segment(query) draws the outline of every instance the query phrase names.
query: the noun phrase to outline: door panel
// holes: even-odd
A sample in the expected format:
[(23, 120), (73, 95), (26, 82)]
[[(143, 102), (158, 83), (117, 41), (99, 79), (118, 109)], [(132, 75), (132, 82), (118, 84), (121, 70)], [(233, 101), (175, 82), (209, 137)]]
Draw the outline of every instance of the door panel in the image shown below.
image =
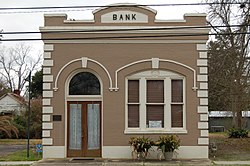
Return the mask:
[(101, 157), (101, 102), (68, 102), (68, 151), (67, 156), (70, 157)]

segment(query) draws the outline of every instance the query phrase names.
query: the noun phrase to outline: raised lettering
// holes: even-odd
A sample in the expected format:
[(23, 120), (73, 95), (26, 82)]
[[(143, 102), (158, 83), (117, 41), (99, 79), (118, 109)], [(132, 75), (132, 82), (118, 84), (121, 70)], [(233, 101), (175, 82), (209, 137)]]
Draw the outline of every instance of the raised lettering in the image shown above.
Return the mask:
[(136, 20), (136, 14), (132, 14), (132, 20)]
[(115, 14), (113, 14), (113, 20), (117, 20), (117, 15)]
[(126, 14), (125, 17), (126, 15), (125, 19), (127, 20), (130, 20), (130, 14)]
[(123, 16), (121, 15), (120, 14), (119, 20), (123, 20)]

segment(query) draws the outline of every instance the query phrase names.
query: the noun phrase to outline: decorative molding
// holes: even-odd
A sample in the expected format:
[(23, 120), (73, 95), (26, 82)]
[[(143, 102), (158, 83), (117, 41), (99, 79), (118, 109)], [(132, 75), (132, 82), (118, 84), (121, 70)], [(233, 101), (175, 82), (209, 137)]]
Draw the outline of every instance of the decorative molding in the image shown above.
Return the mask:
[(47, 114), (52, 114), (53, 112), (53, 107), (45, 107), (45, 105), (42, 109), (42, 113), (44, 114), (49, 113)]
[(209, 131), (207, 130), (200, 130), (200, 136), (203, 137), (209, 137)]
[(199, 52), (199, 58), (203, 58), (207, 59), (207, 52)]
[(200, 98), (200, 104), (201, 106), (206, 105), (208, 105), (208, 98)]
[(201, 113), (208, 113), (208, 106), (199, 106), (197, 107), (198, 111), (196, 112)]
[(208, 74), (208, 68), (206, 67), (199, 67), (200, 74)]
[(209, 145), (209, 138), (198, 138), (198, 145)]
[(75, 59), (69, 62), (62, 67), (57, 74), (55, 81), (54, 88), (53, 87), (54, 91), (57, 91), (58, 89), (58, 81), (59, 77), (64, 69), (71, 64), (75, 62), (80, 61), (82, 62), (83, 67), (86, 66), (87, 66), (87, 61), (90, 61), (95, 63), (101, 67), (105, 72), (107, 75), (109, 80), (110, 88), (108, 88), (112, 91), (113, 90), (112, 85), (112, 80), (110, 74), (106, 68), (101, 63), (97, 61), (86, 57), (81, 57), (83, 58)]
[(118, 73), (122, 70), (131, 66), (142, 63), (147, 62), (152, 62), (152, 68), (155, 67), (156, 64), (153, 64), (158, 62), (156, 61), (163, 62), (167, 62), (175, 64), (186, 68), (192, 71), (193, 73), (193, 85), (192, 89), (194, 90), (198, 89), (196, 85), (196, 71), (192, 68), (189, 66), (179, 62), (171, 60), (155, 58), (150, 58), (152, 59), (145, 59), (133, 62), (121, 67), (115, 71), (115, 87), (112, 89), (116, 89), (114, 90), (117, 91), (119, 90), (118, 85)]
[(208, 62), (208, 60), (206, 59), (197, 59), (197, 66), (207, 66)]
[(152, 58), (152, 69), (158, 69), (159, 67), (159, 58)]
[(44, 47), (44, 51), (53, 51), (54, 50), (54, 46), (51, 44), (45, 44)]
[(43, 90), (50, 90), (51, 88), (51, 83), (43, 83)]
[(53, 96), (53, 91), (43, 91), (43, 97), (46, 98), (47, 97), (48, 98), (52, 98)]
[(51, 74), (51, 68), (49, 67), (43, 67), (43, 74)]
[(206, 90), (198, 90), (197, 93), (197, 97), (201, 98), (203, 97), (205, 97), (203, 98), (208, 97), (208, 91)]
[(50, 59), (51, 57), (51, 52), (44, 52), (43, 56), (45, 60), (46, 59)]
[(201, 123), (203, 121), (208, 121), (208, 114), (200, 114), (200, 119)]
[[(42, 138), (42, 144), (45, 145), (53, 145), (53, 139), (51, 138)], [(44, 148), (44, 147), (43, 146), (43, 148)]]
[(45, 106), (51, 105), (51, 99), (44, 98), (42, 101), (44, 107)]
[(50, 137), (50, 130), (43, 130), (42, 133), (42, 137)]
[(45, 122), (43, 122), (42, 125), (42, 129), (53, 129), (53, 123)]
[(42, 121), (47, 122), (51, 121), (51, 115), (42, 115)]
[[(203, 82), (201, 83), (200, 84), (200, 89), (203, 90), (207, 90), (208, 88), (208, 83)], [(207, 76), (206, 77), (207, 79)]]
[(53, 60), (43, 60), (43, 66), (52, 67), (53, 67), (54, 63), (53, 65)]
[(197, 44), (197, 50), (200, 51), (206, 51), (207, 49), (207, 48), (206, 44)]
[(207, 80), (208, 82), (208, 76), (206, 75), (197, 75), (197, 81), (201, 82), (202, 81), (206, 82)]
[(53, 82), (53, 75), (43, 75), (43, 82)]
[(198, 122), (198, 129), (208, 129), (208, 122)]

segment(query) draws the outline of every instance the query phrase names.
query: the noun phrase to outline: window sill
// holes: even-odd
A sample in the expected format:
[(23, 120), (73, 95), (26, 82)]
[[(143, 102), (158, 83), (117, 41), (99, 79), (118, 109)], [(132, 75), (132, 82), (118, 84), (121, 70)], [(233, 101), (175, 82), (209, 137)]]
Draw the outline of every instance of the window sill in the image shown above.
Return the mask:
[(162, 129), (162, 130), (160, 129), (156, 130), (158, 129), (152, 130), (148, 130), (132, 129), (125, 129), (124, 134), (186, 134), (188, 133), (187, 130), (183, 129), (176, 129), (168, 130)]

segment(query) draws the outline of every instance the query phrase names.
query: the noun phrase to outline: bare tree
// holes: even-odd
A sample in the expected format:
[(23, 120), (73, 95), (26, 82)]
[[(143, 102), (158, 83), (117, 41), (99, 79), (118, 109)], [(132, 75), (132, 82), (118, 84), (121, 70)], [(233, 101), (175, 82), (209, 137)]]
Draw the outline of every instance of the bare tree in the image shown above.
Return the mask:
[[(250, 9), (249, 0), (206, 0), (208, 2), (217, 4), (210, 4), (208, 22), (213, 28), (213, 32), (217, 34), (214, 39), (209, 44), (209, 102), (210, 102), (209, 106), (210, 110), (223, 110), (232, 111), (235, 119), (235, 127), (240, 128), (244, 127), (242, 121), (242, 111), (248, 110), (250, 105), (250, 77), (249, 44), (250, 38), (249, 33), (250, 15), (249, 17)], [(219, 28), (216, 25), (224, 26)]]
[(38, 64), (41, 62), (41, 54), (37, 55), (31, 55), (32, 51), (32, 47), (23, 43), (20, 43), (16, 45), (17, 46), (7, 48), (5, 47), (0, 47), (0, 64), (1, 74), (8, 84), (8, 86), (13, 92), (13, 90), (17, 90), (22, 91), (26, 82), (27, 82), (26, 78), (28, 77), (30, 71), (33, 71), (38, 69), (41, 65)]

